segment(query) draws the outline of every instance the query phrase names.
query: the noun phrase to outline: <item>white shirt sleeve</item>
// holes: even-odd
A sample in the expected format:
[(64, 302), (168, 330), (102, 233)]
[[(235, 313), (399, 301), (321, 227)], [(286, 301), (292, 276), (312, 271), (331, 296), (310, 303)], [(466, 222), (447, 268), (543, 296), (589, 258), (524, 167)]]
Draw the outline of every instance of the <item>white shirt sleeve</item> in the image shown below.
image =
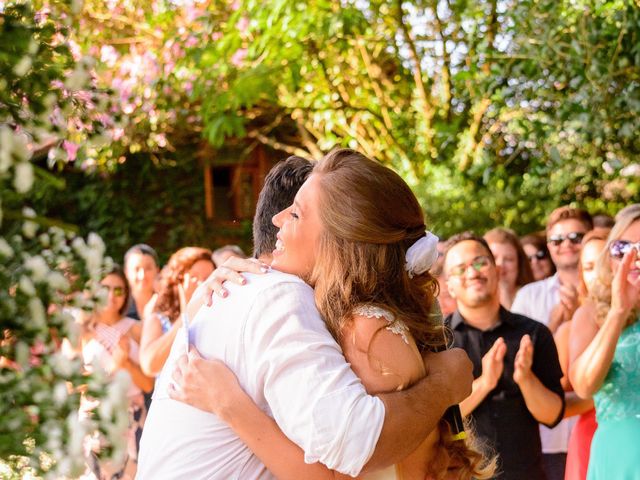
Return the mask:
[(350, 368), (343, 355), (339, 346), (328, 331), (315, 306), (310, 288), (306, 285), (286, 282), (274, 285), (259, 294), (249, 313), (243, 334), (248, 372), (258, 386), (262, 383), (263, 393), (275, 420), (286, 435), (304, 450), (306, 463), (321, 462), (329, 468), (356, 477), (372, 455), (382, 429), (385, 414), (383, 402), (379, 398), (368, 395), (359, 379)]

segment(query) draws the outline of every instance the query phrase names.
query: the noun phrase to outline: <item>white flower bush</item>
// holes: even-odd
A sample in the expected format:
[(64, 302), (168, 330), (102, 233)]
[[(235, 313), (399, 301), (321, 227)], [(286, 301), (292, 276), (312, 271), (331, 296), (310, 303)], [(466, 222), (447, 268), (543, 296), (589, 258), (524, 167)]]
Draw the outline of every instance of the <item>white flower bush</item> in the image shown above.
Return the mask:
[[(105, 256), (105, 245), (98, 235), (90, 234), (85, 241), (72, 230), (59, 228), (54, 220), (40, 217), (29, 205), (29, 199), (39, 182), (46, 181), (47, 175), (38, 175), (32, 156), (44, 141), (64, 141), (65, 129), (54, 126), (53, 118), (64, 121), (75, 115), (82, 117), (82, 107), (71, 101), (75, 89), (88, 88), (87, 63), (76, 65), (70, 51), (64, 49), (65, 28), (71, 24), (74, 10), (70, 1), (53, 2), (45, 16), (36, 15), (29, 2), (3, 2), (0, 26), (0, 69), (3, 73), (0, 86), (0, 478), (75, 478), (84, 472), (89, 443), (96, 440), (101, 447), (100, 457), (116, 459), (123, 457), (128, 420), (125, 379), (118, 377), (110, 381), (105, 372), (95, 369), (87, 371), (77, 350), (62, 348), (63, 343), (78, 345), (80, 328), (73, 313), (91, 312), (99, 302), (98, 281), (111, 266), (111, 260)], [(67, 90), (62, 92), (51, 87), (55, 81), (65, 84)]]

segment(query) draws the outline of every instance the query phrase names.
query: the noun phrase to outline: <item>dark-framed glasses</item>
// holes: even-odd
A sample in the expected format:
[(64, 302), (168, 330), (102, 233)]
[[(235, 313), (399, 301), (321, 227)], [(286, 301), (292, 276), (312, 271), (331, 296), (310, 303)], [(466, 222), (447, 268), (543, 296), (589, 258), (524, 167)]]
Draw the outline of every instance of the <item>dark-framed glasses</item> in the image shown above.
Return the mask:
[(572, 244), (576, 245), (581, 243), (583, 238), (585, 234), (584, 232), (571, 232), (565, 235), (552, 235), (547, 239), (547, 243), (551, 244), (557, 247), (561, 245), (565, 240), (569, 240)]
[(114, 295), (114, 296), (119, 297), (124, 295), (125, 291), (124, 287), (120, 286), (112, 286), (101, 284), (100, 288), (104, 291), (107, 292), (112, 291)]
[(459, 277), (464, 275), (469, 267), (471, 267), (478, 272), (488, 267), (492, 263), (488, 256), (479, 256), (474, 258), (471, 262), (454, 266), (451, 269), (448, 274), (450, 276)]
[(539, 250), (534, 253), (535, 254), (529, 255), (527, 255), (527, 257), (530, 262), (534, 260), (542, 260), (546, 258), (547, 258), (547, 252), (543, 250)]
[(634, 248), (638, 251), (640, 251), (640, 242), (631, 242), (623, 240), (614, 240), (609, 246), (609, 252), (611, 257), (619, 260), (623, 258), (626, 253), (630, 252)]

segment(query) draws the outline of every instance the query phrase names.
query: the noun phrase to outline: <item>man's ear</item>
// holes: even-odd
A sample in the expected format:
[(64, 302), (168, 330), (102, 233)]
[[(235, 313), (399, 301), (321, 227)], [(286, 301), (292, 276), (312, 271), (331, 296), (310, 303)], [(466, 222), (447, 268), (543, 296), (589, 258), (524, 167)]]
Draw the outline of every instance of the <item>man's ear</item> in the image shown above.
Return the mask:
[(453, 299), (457, 299), (453, 288), (451, 285), (451, 278), (447, 276), (446, 281), (447, 291), (449, 292), (449, 296)]

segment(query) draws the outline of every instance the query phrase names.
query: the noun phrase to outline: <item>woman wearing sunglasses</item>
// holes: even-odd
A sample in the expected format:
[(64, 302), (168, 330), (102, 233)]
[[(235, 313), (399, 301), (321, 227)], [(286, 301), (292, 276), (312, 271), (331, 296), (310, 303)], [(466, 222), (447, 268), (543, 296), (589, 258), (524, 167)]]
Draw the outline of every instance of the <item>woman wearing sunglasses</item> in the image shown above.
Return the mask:
[(122, 370), (132, 379), (128, 392), (130, 425), (128, 434), (127, 455), (122, 465), (113, 465), (99, 462), (93, 453), (89, 463), (94, 475), (99, 479), (126, 478), (134, 478), (136, 471), (137, 447), (145, 417), (145, 409), (143, 392), (150, 392), (153, 386), (153, 379), (145, 375), (140, 368), (138, 361), (138, 353), (141, 331), (141, 326), (139, 322), (125, 316), (128, 307), (129, 287), (123, 271), (119, 266), (115, 266), (101, 281), (101, 287), (107, 302), (95, 311), (90, 319), (90, 326), (83, 340), (82, 349), (83, 360), (88, 369), (98, 364), (112, 376)]
[(551, 259), (549, 251), (546, 243), (546, 239), (543, 235), (535, 234), (530, 234), (521, 238), (521, 245), (530, 263), (535, 282), (550, 277), (557, 271)]
[(609, 236), (607, 246), (597, 262), (597, 274), (590, 299), (576, 312), (570, 334), (570, 361), (569, 376), (574, 390), (582, 397), (587, 398), (593, 396), (598, 424), (592, 443), (587, 478), (591, 480), (608, 479), (640, 479), (640, 370), (640, 324), (637, 320), (640, 303), (640, 204), (635, 204), (624, 209), (616, 218), (616, 222)]

